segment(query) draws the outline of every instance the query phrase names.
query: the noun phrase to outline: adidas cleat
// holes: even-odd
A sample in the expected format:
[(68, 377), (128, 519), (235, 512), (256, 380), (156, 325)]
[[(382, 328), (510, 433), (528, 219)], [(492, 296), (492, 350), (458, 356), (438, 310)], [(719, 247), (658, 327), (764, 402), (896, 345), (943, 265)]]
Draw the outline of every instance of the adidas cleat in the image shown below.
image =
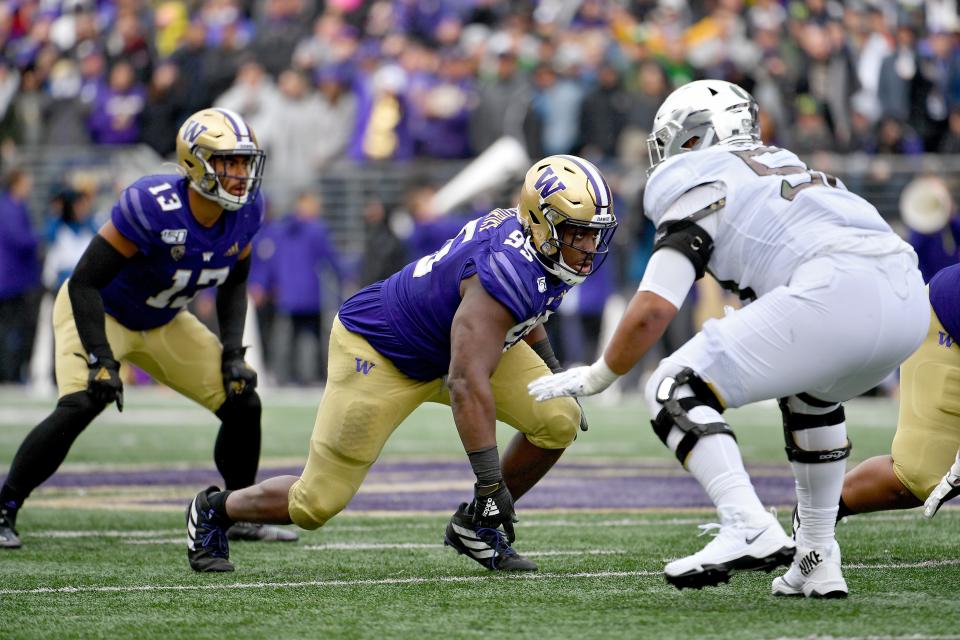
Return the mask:
[(235, 570), (229, 560), (229, 546), (225, 532), (208, 501), (209, 494), (219, 491), (217, 487), (212, 486), (197, 494), (186, 510), (187, 542), (187, 557), (192, 570), (200, 572), (230, 572)]
[(830, 549), (810, 549), (798, 548), (794, 559), (786, 574), (773, 580), (771, 587), (774, 596), (804, 596), (810, 598), (847, 598), (848, 588), (841, 571), (841, 551), (835, 539)]
[(536, 564), (520, 555), (511, 547), (505, 535), (497, 528), (478, 526), (473, 522), (471, 515), (467, 513), (467, 503), (462, 503), (451, 518), (445, 532), (444, 544), (452, 547), (460, 554), (466, 555), (488, 569), (496, 571), (536, 571), (538, 568)]
[(229, 540), (254, 541), (268, 541), (291, 542), (296, 541), (300, 538), (297, 533), (289, 529), (277, 526), (247, 522), (236, 522), (226, 530), (226, 535)]
[(701, 525), (704, 533), (715, 529), (719, 530), (713, 540), (697, 553), (671, 562), (664, 568), (665, 580), (679, 589), (690, 588), (697, 589), (727, 583), (735, 571), (771, 571), (778, 567), (790, 564), (795, 554), (795, 544), (772, 515), (766, 514), (759, 526), (747, 526), (742, 513), (736, 510), (720, 508), (721, 524)]

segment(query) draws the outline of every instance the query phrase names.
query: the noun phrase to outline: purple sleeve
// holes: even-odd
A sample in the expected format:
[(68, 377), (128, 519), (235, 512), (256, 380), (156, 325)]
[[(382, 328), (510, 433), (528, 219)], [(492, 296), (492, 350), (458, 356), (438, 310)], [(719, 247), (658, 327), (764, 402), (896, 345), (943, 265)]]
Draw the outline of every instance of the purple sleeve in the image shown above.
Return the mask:
[(142, 193), (136, 188), (127, 188), (121, 194), (111, 213), (111, 219), (114, 225), (121, 234), (135, 244), (140, 252), (148, 255), (153, 243), (153, 234), (147, 212), (147, 204), (144, 200)]
[[(519, 262), (519, 254), (513, 254), (507, 251), (492, 250), (476, 257), (476, 266), (480, 281), (487, 293), (507, 308), (519, 323), (536, 316), (540, 311), (540, 296), (531, 291), (530, 276)], [(510, 260), (513, 255), (517, 255), (518, 261)]]

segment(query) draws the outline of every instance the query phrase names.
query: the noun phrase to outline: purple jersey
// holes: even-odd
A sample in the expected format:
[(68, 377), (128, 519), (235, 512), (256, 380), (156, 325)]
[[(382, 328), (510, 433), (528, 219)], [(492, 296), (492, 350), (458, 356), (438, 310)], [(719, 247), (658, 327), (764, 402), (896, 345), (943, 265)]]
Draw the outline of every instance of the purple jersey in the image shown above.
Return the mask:
[(451, 356), (450, 334), (454, 315), (461, 301), (460, 282), (476, 274), (486, 292), (508, 309), (517, 323), (505, 336), (504, 350), (510, 347), (556, 310), (570, 286), (548, 274), (537, 260), (523, 232), (515, 209), (497, 209), (483, 217), (470, 221), (438, 251), (410, 264), (386, 280), (368, 286), (346, 301), (339, 311), (339, 318), (347, 329), (362, 336), (406, 375), (419, 380), (432, 380), (447, 374)]
[(933, 309), (941, 323), (954, 341), (960, 341), (960, 264), (955, 264), (941, 270), (934, 275), (929, 284), (929, 297)]
[(265, 208), (259, 192), (254, 201), (233, 212), (225, 211), (213, 227), (204, 227), (194, 218), (189, 208), (187, 179), (177, 175), (155, 175), (142, 178), (124, 190), (111, 213), (112, 222), (121, 234), (135, 244), (138, 250), (111, 283), (102, 290), (105, 311), (128, 329), (147, 330), (167, 324), (201, 289), (222, 285), (243, 250), (251, 241), (262, 223)]

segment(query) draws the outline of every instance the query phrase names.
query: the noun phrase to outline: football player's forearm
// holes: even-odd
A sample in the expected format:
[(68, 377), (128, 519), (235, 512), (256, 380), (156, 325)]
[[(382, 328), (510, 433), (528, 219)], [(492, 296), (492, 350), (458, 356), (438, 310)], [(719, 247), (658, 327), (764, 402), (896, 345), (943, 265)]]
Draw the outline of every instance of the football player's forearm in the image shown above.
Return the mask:
[(98, 234), (93, 239), (82, 256), (68, 282), (68, 292), (80, 340), (88, 354), (93, 354), (99, 358), (113, 358), (112, 350), (107, 339), (105, 329), (105, 311), (100, 290), (112, 281), (122, 268), (127, 259)]
[(613, 372), (622, 375), (631, 370), (636, 364), (661, 337), (676, 314), (676, 308), (668, 305), (658, 305), (650, 298), (656, 294), (641, 291), (634, 296), (604, 353), (603, 357), (607, 365)]
[(250, 259), (238, 261), (226, 282), (218, 288), (216, 302), (217, 313), (220, 330), (221, 341), (224, 351), (241, 348), (247, 308), (247, 296), (246, 285), (250, 267)]
[(448, 381), (451, 400), (451, 406), (459, 435), (466, 451), (470, 452), (488, 448), (496, 445), (495, 416), (495, 402), (489, 382), (485, 385), (476, 380), (472, 382), (466, 377), (462, 377), (452, 374)]

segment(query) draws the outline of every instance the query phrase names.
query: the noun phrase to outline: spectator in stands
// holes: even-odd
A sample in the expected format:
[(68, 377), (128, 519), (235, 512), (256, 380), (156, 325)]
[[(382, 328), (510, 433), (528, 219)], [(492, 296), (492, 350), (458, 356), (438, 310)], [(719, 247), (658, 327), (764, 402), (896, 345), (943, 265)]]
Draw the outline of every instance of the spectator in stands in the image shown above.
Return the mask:
[(93, 142), (100, 144), (132, 144), (140, 141), (140, 118), (146, 106), (146, 89), (136, 81), (133, 66), (124, 60), (118, 60), (110, 71), (108, 88), (95, 98), (88, 121), (88, 128)]
[(344, 157), (357, 117), (357, 104), (356, 97), (350, 88), (349, 71), (344, 64), (323, 67), (316, 73), (316, 81), (319, 113), (319, 118), (323, 129), (315, 143), (316, 164), (319, 170)]
[(256, 33), (252, 45), (252, 50), (256, 58), (272, 76), (277, 77), (290, 66), (297, 43), (309, 33), (310, 19), (303, 0), (265, 0), (262, 4), (262, 14), (256, 22)]
[(205, 70), (208, 59), (207, 53), (209, 49), (206, 40), (206, 29), (200, 21), (194, 20), (188, 27), (184, 35), (182, 42), (172, 55), (171, 60), (178, 67), (179, 75), (185, 82), (185, 95), (189, 96), (190, 102), (186, 110), (191, 113), (200, 110), (209, 106), (215, 96), (211, 94), (206, 84), (206, 75)]
[(448, 50), (439, 56), (439, 68), (436, 75), (431, 74), (419, 103), (421, 122), (417, 144), (418, 154), (434, 158), (453, 159), (468, 157), (470, 150), (468, 136), (471, 103), (474, 98), (473, 71), (471, 61), (461, 50)]
[(361, 161), (405, 160), (413, 156), (413, 141), (409, 128), (409, 107), (405, 89), (407, 78), (402, 68), (395, 64), (386, 64), (378, 69), (368, 78), (357, 78), (358, 111), (356, 125), (350, 147), (350, 154), (353, 159)]
[(42, 273), (42, 281), (45, 289), (55, 295), (70, 275), (87, 246), (97, 232), (97, 226), (93, 218), (93, 194), (89, 189), (77, 190), (70, 187), (63, 187), (55, 196), (52, 203), (52, 217), (49, 221), (46, 233), (46, 248)]
[(265, 71), (262, 65), (252, 58), (248, 58), (241, 64), (231, 87), (216, 99), (214, 106), (233, 110), (242, 115), (254, 131), (260, 134), (267, 129), (271, 120), (275, 118), (276, 109), (280, 99), (280, 94), (273, 80)]
[(273, 205), (280, 211), (292, 205), (290, 194), (295, 194), (308, 188), (318, 179), (320, 160), (317, 149), (324, 146), (322, 141), (326, 125), (320, 102), (302, 73), (289, 68), (281, 74), (278, 81), (279, 97), (268, 119), (257, 123), (262, 128), (256, 132), (271, 161), (267, 165), (264, 184), (268, 186)]
[(471, 150), (475, 153), (480, 153), (504, 135), (510, 135), (522, 141), (525, 137), (525, 130), (532, 94), (530, 86), (518, 69), (516, 56), (511, 50), (503, 50), (495, 55), (493, 76), (488, 78), (481, 77), (478, 89), (477, 105), (470, 114), (469, 133)]
[(550, 155), (571, 153), (580, 140), (579, 121), (580, 111), (584, 96), (583, 88), (575, 77), (575, 69), (573, 65), (561, 69), (550, 63), (541, 63), (534, 72), (535, 90), (532, 103), (533, 111), (536, 115), (540, 126), (539, 137), (543, 152), (530, 155)]
[(277, 314), (272, 340), (273, 362), (272, 370), (279, 384), (308, 384), (318, 382), (326, 369), (321, 336), (325, 335), (322, 315), (325, 310), (338, 308), (341, 302), (345, 274), (339, 254), (334, 245), (329, 229), (322, 219), (322, 201), (316, 193), (305, 192), (300, 194), (291, 214), (283, 217), (274, 224), (269, 236), (277, 248), (268, 263), (268, 278)]
[[(585, 96), (579, 118), (579, 126), (581, 138), (581, 148), (580, 155), (597, 163), (616, 157), (618, 141), (627, 121), (631, 106), (630, 96), (623, 89), (619, 71), (611, 63), (605, 63), (598, 69), (596, 86)], [(652, 117), (647, 126), (653, 122)]]
[(185, 84), (179, 76), (178, 67), (170, 61), (165, 61), (155, 67), (147, 92), (147, 101), (142, 120), (142, 140), (163, 157), (170, 157), (175, 150), (176, 133), (190, 113), (187, 107), (190, 101), (184, 90)]
[(27, 204), (33, 185), (31, 176), (25, 169), (14, 168), (7, 171), (0, 180), (0, 382), (24, 382), (28, 362), (31, 354), (36, 321), (40, 276), (38, 256), (38, 240), (34, 233), (30, 214)]
[(881, 117), (889, 117), (905, 123), (909, 120), (914, 109), (912, 104), (916, 95), (914, 81), (917, 75), (916, 32), (910, 24), (904, 23), (897, 26), (895, 49), (881, 61), (878, 82), (878, 97), (880, 105)]
[(406, 244), (394, 231), (391, 225), (391, 213), (379, 199), (373, 199), (364, 206), (364, 244), (358, 286), (363, 287), (386, 278), (403, 268), (410, 260)]
[(86, 126), (88, 107), (81, 100), (82, 79), (78, 67), (72, 60), (65, 58), (57, 61), (51, 70), (47, 85), (48, 96), (43, 102), (42, 116), (45, 123), (43, 138), (45, 144), (62, 146), (82, 146), (90, 143), (90, 136)]

